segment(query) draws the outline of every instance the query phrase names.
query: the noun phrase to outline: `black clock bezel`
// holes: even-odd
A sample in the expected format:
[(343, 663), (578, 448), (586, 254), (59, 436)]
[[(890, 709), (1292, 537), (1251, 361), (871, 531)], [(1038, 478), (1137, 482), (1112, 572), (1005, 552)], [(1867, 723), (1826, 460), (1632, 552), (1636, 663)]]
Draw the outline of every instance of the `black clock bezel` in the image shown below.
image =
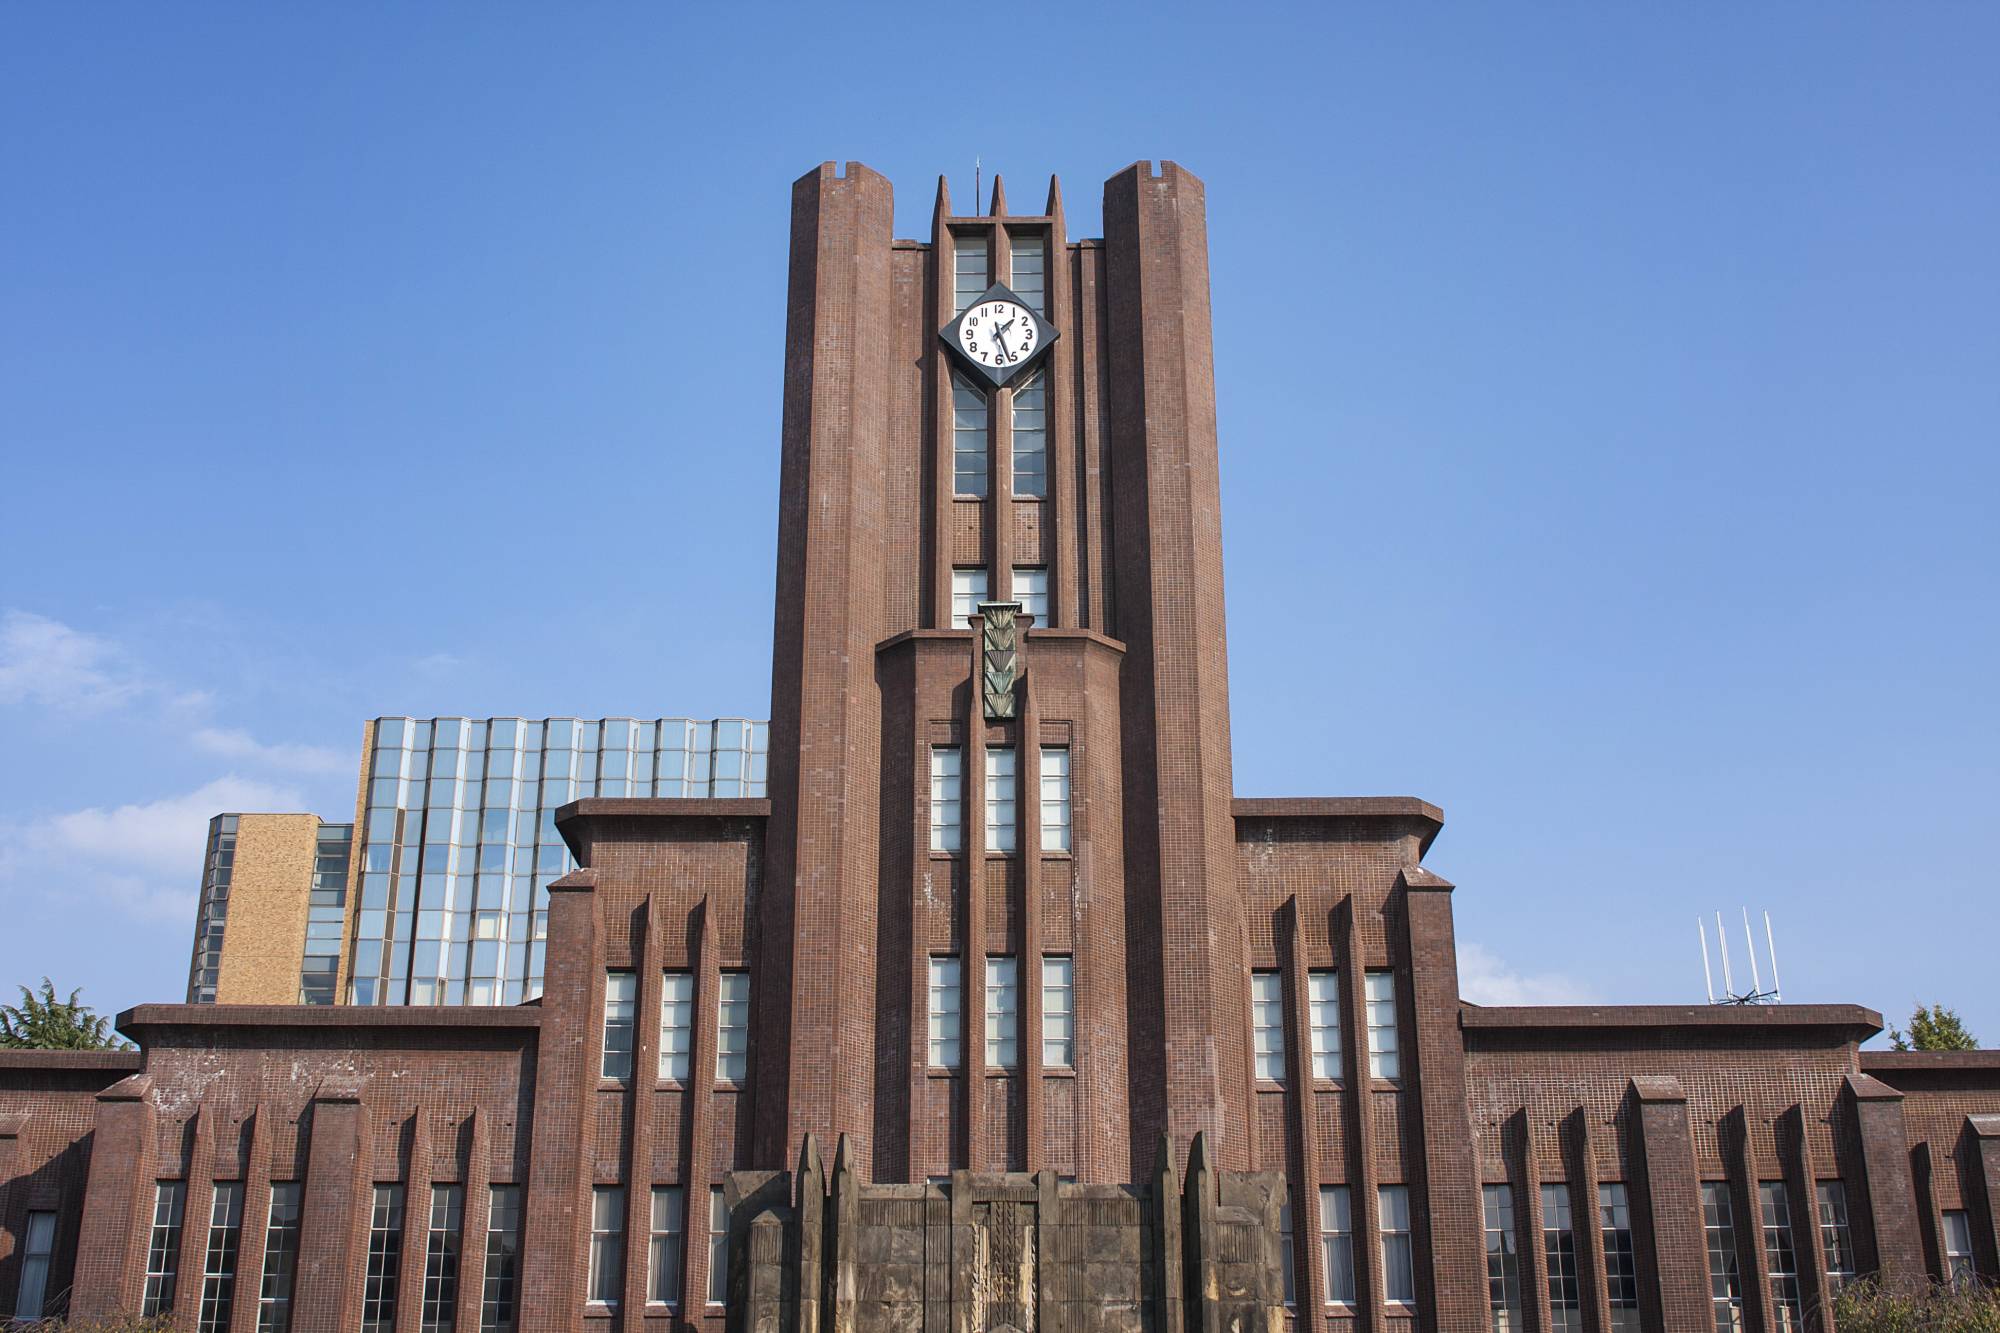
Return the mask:
[[(1026, 301), (1004, 284), (997, 282), (940, 330), (940, 336), (962, 364), (980, 375), (997, 388), (1003, 388), (1021, 374), (1035, 366), (1060, 335), (1059, 331)], [(1022, 309), (1034, 321), (1036, 333), (1034, 350), (1024, 359), (1004, 366), (988, 366), (965, 354), (959, 339), (960, 327), (976, 307), (995, 300), (1006, 300)]]

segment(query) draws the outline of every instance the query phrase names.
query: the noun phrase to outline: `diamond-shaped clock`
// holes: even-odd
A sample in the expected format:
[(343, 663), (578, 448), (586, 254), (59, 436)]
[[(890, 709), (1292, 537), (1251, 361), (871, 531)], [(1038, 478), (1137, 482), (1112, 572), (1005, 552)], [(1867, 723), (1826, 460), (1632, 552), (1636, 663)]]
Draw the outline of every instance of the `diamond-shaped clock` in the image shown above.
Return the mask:
[(1058, 336), (1058, 331), (1005, 285), (997, 283), (939, 332), (941, 336), (971, 368), (981, 373), (997, 387), (1004, 387), (1011, 379), (1034, 364)]

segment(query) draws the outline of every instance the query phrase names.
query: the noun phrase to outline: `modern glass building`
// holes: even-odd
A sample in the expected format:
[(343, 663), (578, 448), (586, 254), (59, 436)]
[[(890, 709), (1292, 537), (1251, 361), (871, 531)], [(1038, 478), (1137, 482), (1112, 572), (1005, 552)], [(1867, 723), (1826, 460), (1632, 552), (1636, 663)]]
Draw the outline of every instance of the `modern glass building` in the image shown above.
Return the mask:
[(188, 992), (190, 1003), (335, 1003), (345, 934), (354, 825), (324, 823), (311, 814), (227, 813), (210, 820)]

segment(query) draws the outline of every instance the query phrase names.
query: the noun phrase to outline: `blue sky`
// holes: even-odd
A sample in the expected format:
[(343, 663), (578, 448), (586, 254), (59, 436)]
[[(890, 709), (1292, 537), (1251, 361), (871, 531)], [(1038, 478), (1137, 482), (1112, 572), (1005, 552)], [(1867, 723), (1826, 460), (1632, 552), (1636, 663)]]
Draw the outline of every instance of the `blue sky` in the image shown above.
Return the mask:
[(823, 159), (862, 159), (897, 182), (899, 234), (924, 235), (937, 173), (969, 200), (975, 155), (1031, 204), (1060, 172), (1074, 236), (1095, 234), (1102, 180), (1137, 158), (1175, 158), (1208, 182), (1238, 790), (1244, 794), (1420, 794), (1448, 812), (1429, 863), (1454, 881), (1468, 991), (1491, 999), (1700, 1000), (1697, 912), (1772, 909), (1788, 999), (1863, 1002), (1896, 1017), (1935, 998), (2000, 1043), (1994, 936), (2000, 445), (2000, 10), (1982, 5), (1227, 7), (949, 9), (658, 5), (8, 7), (0, 15), (0, 924), (0, 985), (49, 973), (106, 1009), (182, 996), (205, 818), (224, 807), (350, 811), (361, 721), (377, 713), (765, 713), (789, 183)]

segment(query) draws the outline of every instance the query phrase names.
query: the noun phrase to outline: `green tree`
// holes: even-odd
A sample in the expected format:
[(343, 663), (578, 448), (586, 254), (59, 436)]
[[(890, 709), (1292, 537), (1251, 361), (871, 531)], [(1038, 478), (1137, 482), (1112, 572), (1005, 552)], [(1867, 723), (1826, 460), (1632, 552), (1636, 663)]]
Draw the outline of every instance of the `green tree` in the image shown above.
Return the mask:
[(43, 978), (39, 995), (24, 986), (19, 987), (22, 999), (20, 1005), (0, 1005), (0, 1048), (70, 1050), (119, 1050), (131, 1048), (111, 1030), (111, 1018), (98, 1015), (80, 1000), (80, 989), (72, 991), (66, 1001), (58, 998), (48, 977)]
[(1892, 1026), (1890, 1030), (1893, 1050), (1902, 1051), (1967, 1051), (1979, 1049), (1979, 1041), (1966, 1028), (1955, 1011), (1941, 1004), (1926, 1006), (1919, 1003), (1910, 1016), (1908, 1033)]

